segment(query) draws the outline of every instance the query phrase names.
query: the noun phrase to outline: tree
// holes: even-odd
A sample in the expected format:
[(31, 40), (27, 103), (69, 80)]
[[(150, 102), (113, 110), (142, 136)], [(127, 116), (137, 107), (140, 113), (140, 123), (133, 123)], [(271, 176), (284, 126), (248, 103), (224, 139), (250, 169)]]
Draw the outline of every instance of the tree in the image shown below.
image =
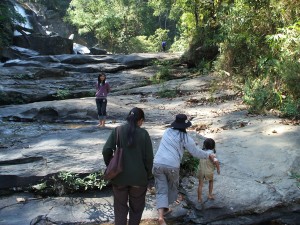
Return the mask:
[(21, 22), (20, 23), (25, 21), (23, 17), (17, 12), (12, 4), (9, 0), (2, 0), (0, 3), (0, 48), (1, 48), (10, 44), (11, 44), (13, 35), (14, 27), (14, 23), (15, 25), (17, 22)]
[(126, 44), (131, 38), (143, 34), (145, 31), (145, 27), (142, 19), (146, 14), (146, 19), (150, 14), (145, 10), (147, 5), (144, 1), (124, 0), (92, 0), (88, 1), (82, 0), (72, 0), (68, 10), (68, 20), (79, 29), (79, 33), (93, 33), (97, 38), (101, 46), (108, 48), (109, 51), (116, 52), (121, 51), (128, 52)]

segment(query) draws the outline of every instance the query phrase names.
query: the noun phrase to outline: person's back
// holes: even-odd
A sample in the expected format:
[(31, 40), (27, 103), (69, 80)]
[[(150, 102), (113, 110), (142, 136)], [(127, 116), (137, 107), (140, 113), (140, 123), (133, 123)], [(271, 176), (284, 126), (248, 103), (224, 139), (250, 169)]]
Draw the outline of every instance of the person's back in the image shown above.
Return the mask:
[(200, 158), (207, 158), (212, 156), (197, 147), (193, 138), (188, 135), (186, 129), (191, 126), (191, 122), (190, 122), (185, 114), (177, 114), (175, 120), (171, 124), (171, 128), (166, 129), (160, 142), (159, 147), (156, 153), (154, 158), (153, 173), (155, 179), (156, 197), (156, 207), (158, 211), (158, 220), (159, 224), (164, 225), (166, 224), (164, 218), (164, 216), (172, 211), (169, 207), (172, 202), (176, 201), (178, 194), (179, 177), (180, 165), (184, 151), (187, 150), (195, 157)]
[(166, 41), (163, 41), (162, 44), (162, 48), (165, 53), (166, 50)]
[(216, 157), (215, 142), (212, 138), (208, 138), (204, 141), (203, 146), (203, 150), (210, 154), (213, 154), (215, 157), (213, 161), (209, 159), (201, 159), (200, 158), (198, 167), (197, 176), (199, 181), (198, 188), (198, 202), (202, 203), (202, 190), (204, 182), (204, 180), (208, 180), (209, 182), (209, 190), (208, 199), (214, 199), (214, 195), (212, 194), (213, 190), (213, 177), (215, 168), (217, 168), (218, 175), (220, 172), (219, 162), (217, 158)]
[[(129, 218), (128, 225), (139, 225), (145, 205), (145, 198), (147, 190), (148, 179), (152, 178), (153, 154), (152, 143), (149, 135), (147, 131), (140, 127), (144, 121), (144, 113), (142, 109), (138, 108), (133, 108), (129, 113), (127, 117), (127, 124), (123, 125), (118, 128), (119, 132), (120, 147), (123, 149), (123, 171), (111, 180), (113, 187), (114, 201), (115, 225), (127, 225), (127, 216), (129, 212)], [(105, 144), (102, 151), (103, 157), (106, 165), (108, 165), (116, 145), (116, 130), (113, 130)]]
[[(130, 146), (127, 145), (128, 141), (127, 133), (130, 128), (129, 124), (125, 124), (120, 127), (120, 144), (123, 149), (123, 169), (122, 173), (112, 180), (113, 184), (121, 185), (140, 186), (145, 186), (148, 184), (148, 180), (152, 175), (151, 171), (152, 169), (153, 157), (153, 153), (151, 140), (149, 135), (147, 131), (141, 127), (137, 127), (135, 131), (135, 142)], [(148, 170), (144, 169), (148, 167)]]
[(161, 164), (173, 167), (179, 168), (185, 149), (195, 157), (200, 158), (208, 157), (206, 156), (210, 155), (203, 152), (204, 151), (199, 151), (199, 150), (194, 140), (188, 134), (177, 129), (169, 128), (164, 132), (164, 133), (162, 138), (158, 149), (155, 155), (154, 162), (156, 164)]

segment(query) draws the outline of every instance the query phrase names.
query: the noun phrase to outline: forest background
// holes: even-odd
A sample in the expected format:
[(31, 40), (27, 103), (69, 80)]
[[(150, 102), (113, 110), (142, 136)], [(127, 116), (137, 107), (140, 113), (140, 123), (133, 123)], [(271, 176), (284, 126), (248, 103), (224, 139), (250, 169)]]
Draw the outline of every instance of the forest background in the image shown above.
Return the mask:
[[(65, 22), (75, 27), (79, 34), (92, 36), (96, 40), (99, 47), (106, 49), (112, 53), (155, 52), (161, 51), (161, 41), (167, 41), (168, 52), (184, 52), (182, 59), (199, 75), (213, 72), (222, 78), (229, 80), (241, 91), (245, 103), (249, 104), (251, 113), (275, 112), (282, 116), (300, 119), (300, 1), (296, 0), (88, 0), (21, 0), (18, 2), (31, 2), (43, 4), (49, 9), (58, 12)], [(17, 21), (22, 22), (24, 19), (15, 10), (8, 0), (2, 0), (0, 4), (0, 49), (12, 44), (14, 25)], [(198, 52), (207, 51), (204, 56)]]

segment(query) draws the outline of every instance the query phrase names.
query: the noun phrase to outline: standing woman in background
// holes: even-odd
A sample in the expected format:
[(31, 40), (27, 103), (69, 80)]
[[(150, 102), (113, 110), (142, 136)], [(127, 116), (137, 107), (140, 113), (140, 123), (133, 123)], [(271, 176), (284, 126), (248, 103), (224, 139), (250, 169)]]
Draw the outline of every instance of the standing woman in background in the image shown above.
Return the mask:
[(153, 154), (152, 142), (148, 133), (145, 129), (141, 127), (145, 119), (143, 110), (135, 107), (129, 113), (127, 117), (127, 123), (114, 129), (110, 135), (103, 148), (102, 154), (106, 165), (108, 165), (112, 157), (116, 144), (116, 132), (119, 132), (119, 144), (123, 151), (123, 171), (114, 178), (111, 181), (113, 187), (114, 205), (115, 225), (127, 225), (127, 216), (129, 212), (129, 218), (128, 225), (139, 225), (141, 220), (145, 205), (145, 196), (146, 196), (148, 180), (152, 178)]
[(98, 126), (104, 127), (105, 126), (106, 114), (107, 100), (107, 96), (110, 91), (110, 86), (106, 81), (106, 76), (103, 72), (98, 75), (98, 79), (96, 87), (96, 95), (95, 93), (96, 99), (97, 110), (99, 122)]

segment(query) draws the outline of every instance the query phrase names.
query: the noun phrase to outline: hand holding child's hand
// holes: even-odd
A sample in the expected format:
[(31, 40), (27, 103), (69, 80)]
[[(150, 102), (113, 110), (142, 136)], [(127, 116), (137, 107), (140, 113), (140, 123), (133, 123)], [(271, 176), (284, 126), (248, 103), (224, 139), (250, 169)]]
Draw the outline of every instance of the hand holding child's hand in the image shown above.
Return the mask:
[(216, 156), (214, 155), (216, 154), (211, 154), (210, 153), (209, 158), (214, 164), (214, 160)]

